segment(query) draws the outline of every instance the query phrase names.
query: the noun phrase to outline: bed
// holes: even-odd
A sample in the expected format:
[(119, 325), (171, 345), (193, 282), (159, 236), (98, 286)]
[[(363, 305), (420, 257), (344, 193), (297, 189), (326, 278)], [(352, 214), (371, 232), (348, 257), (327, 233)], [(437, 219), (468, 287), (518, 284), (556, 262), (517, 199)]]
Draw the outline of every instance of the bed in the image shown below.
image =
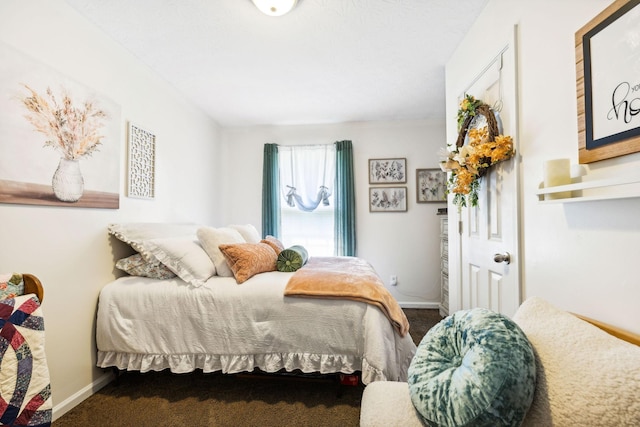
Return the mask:
[[(110, 234), (134, 248), (137, 262), (151, 264), (157, 272), (146, 278), (138, 268), (106, 285), (100, 292), (97, 317), (97, 366), (104, 368), (144, 372), (168, 369), (178, 374), (194, 371), (234, 373), (258, 370), (266, 372), (339, 373), (359, 373), (364, 384), (376, 381), (403, 381), (416, 348), (408, 332), (408, 322), (404, 327), (389, 314), (399, 308), (393, 299), (378, 304), (363, 299), (307, 295), (285, 296), (290, 279), (312, 265), (313, 255), (301, 270), (288, 272), (273, 271), (272, 245), (282, 245), (274, 238), (260, 239), (254, 227), (247, 225), (218, 228), (184, 225), (164, 228), (156, 224), (110, 225)], [(251, 250), (249, 256), (230, 258), (231, 249), (239, 251)], [(215, 250), (221, 247), (229, 249), (223, 258)], [(256, 249), (263, 251), (270, 260), (263, 262)], [(369, 264), (357, 258), (347, 257), (363, 266)], [(211, 239), (214, 230), (220, 238)]]

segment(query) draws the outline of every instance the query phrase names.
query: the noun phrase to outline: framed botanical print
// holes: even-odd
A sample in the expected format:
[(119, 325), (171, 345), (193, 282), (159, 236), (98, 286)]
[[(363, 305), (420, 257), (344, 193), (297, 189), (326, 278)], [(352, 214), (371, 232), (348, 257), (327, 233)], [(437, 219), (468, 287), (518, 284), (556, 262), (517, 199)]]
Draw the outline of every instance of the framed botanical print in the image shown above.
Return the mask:
[(403, 212), (407, 211), (407, 187), (370, 187), (369, 192), (369, 208), (370, 212)]
[(442, 202), (446, 202), (446, 173), (440, 169), (416, 169), (416, 198), (417, 203)]
[(406, 172), (406, 158), (389, 158), (385, 159), (369, 159), (369, 184), (389, 184), (406, 183), (407, 179)]

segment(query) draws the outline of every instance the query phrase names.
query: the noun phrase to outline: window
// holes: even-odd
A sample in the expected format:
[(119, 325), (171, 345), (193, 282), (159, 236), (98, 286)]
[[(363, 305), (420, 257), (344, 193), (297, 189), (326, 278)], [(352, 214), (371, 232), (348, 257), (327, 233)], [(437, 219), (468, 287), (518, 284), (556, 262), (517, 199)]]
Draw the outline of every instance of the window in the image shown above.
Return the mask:
[(317, 256), (334, 256), (335, 241), (334, 236), (334, 213), (335, 147), (330, 145), (294, 146), (279, 146), (279, 164), (281, 232), (281, 240), (286, 247), (296, 244), (302, 245), (311, 253)]
[[(334, 227), (333, 232), (322, 232), (315, 234), (329, 246), (330, 238), (334, 240), (334, 250), (327, 253), (333, 253), (339, 256), (356, 256), (355, 190), (353, 168), (353, 153), (352, 142), (348, 140), (343, 140), (332, 143), (334, 161), (327, 157), (326, 162), (328, 167), (333, 166), (334, 172), (324, 174), (325, 180), (330, 177), (334, 179), (335, 189), (329, 189), (330, 195), (324, 194), (318, 200), (318, 192), (319, 186), (324, 185), (316, 182), (311, 193), (316, 195), (316, 202), (320, 201), (318, 215), (322, 213), (325, 198), (329, 199), (329, 206), (333, 206), (333, 217)], [(281, 188), (280, 163), (280, 157), (289, 159), (290, 166), (293, 159), (286, 154), (291, 147), (286, 147), (271, 143), (264, 144), (263, 160), (262, 217), (262, 232), (264, 236), (272, 235), (282, 239), (282, 228), (281, 224), (282, 212), (281, 205), (288, 204), (287, 195), (295, 199), (294, 193), (289, 194), (290, 189), (285, 186)], [(297, 197), (298, 188), (295, 184), (289, 186), (295, 188)], [(288, 166), (288, 170), (293, 171), (294, 167)], [(309, 175), (306, 170), (304, 175)], [(286, 191), (280, 189), (284, 187)]]

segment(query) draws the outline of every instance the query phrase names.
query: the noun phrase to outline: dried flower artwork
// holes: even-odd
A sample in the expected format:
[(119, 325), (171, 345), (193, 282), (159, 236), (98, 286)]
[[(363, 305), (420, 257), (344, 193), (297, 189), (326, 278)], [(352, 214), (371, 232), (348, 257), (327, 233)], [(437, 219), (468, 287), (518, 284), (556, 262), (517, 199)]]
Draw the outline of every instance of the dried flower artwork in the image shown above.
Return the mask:
[(76, 160), (89, 155), (98, 150), (104, 136), (100, 132), (104, 125), (104, 120), (107, 116), (105, 112), (98, 108), (91, 101), (86, 101), (79, 107), (74, 106), (68, 91), (63, 88), (61, 97), (58, 99), (49, 87), (44, 97), (26, 84), (24, 86), (30, 94), (21, 99), (28, 112), (25, 117), (33, 126), (35, 130), (46, 136), (45, 146), (50, 147), (60, 152), (61, 156), (68, 160)]
[(27, 111), (24, 116), (37, 132), (41, 133), (46, 137), (44, 145), (58, 151), (61, 157), (59, 165), (52, 178), (52, 191), (59, 201), (74, 203), (78, 201), (84, 193), (84, 179), (80, 170), (79, 159), (89, 156), (98, 151), (104, 137), (100, 132), (105, 125), (106, 113), (90, 101), (85, 101), (79, 106), (74, 105), (72, 98), (68, 91), (63, 88), (58, 98), (48, 86), (45, 95), (41, 95), (29, 86), (23, 83), (29, 94), (20, 99)]

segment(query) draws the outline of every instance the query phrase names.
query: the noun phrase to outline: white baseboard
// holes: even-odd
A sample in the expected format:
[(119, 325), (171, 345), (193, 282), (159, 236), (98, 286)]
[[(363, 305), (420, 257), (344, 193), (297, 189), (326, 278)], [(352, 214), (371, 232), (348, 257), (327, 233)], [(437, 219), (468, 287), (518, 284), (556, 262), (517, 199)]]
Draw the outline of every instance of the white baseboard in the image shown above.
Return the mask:
[(60, 403), (53, 406), (52, 421), (55, 421), (67, 412), (104, 387), (113, 380), (113, 373), (109, 371), (110, 372), (106, 372), (91, 383)]
[(438, 309), (439, 307), (439, 303), (437, 302), (399, 302), (400, 307), (403, 308), (408, 308), (429, 309)]

